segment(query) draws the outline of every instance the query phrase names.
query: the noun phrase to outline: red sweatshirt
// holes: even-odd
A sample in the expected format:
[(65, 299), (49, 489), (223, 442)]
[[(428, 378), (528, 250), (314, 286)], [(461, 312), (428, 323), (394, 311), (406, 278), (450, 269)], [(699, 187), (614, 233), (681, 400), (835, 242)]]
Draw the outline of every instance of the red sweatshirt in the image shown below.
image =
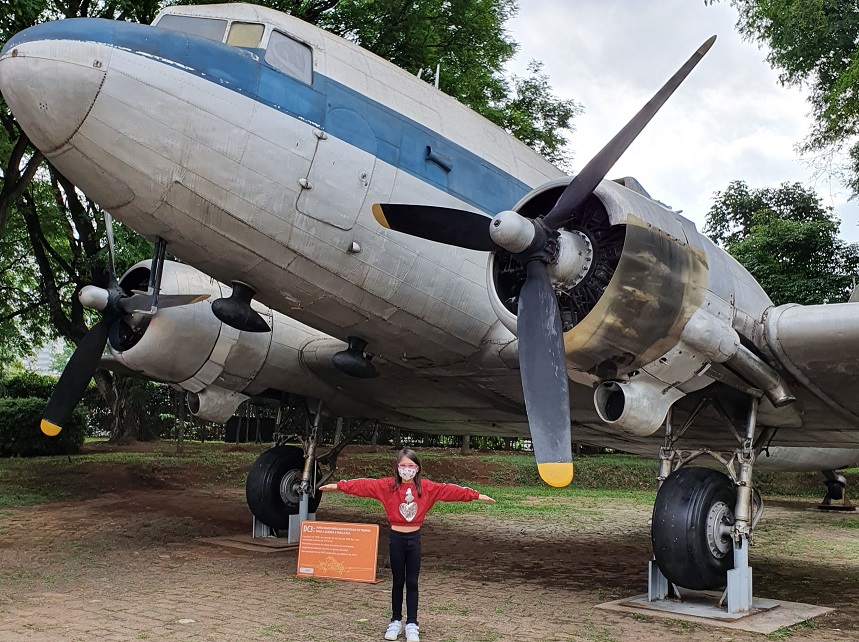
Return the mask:
[(421, 526), (428, 512), (437, 501), (458, 502), (465, 502), (479, 499), (479, 493), (470, 488), (460, 486), (453, 484), (439, 483), (424, 479), (421, 480), (422, 495), (418, 497), (415, 483), (402, 483), (398, 490), (392, 490), (393, 477), (377, 479), (358, 479), (337, 482), (338, 490), (351, 495), (376, 499), (382, 502), (391, 526)]

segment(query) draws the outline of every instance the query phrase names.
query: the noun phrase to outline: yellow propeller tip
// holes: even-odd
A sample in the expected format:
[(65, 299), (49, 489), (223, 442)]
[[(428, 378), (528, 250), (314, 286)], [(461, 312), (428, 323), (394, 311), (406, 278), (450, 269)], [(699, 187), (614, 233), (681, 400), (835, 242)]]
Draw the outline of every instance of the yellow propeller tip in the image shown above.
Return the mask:
[(572, 463), (564, 462), (559, 463), (538, 463), (538, 470), (541, 478), (549, 485), (558, 488), (564, 487), (570, 484), (574, 476), (574, 467)]
[(62, 427), (43, 419), (40, 425), (41, 430), (45, 435), (53, 437), (57, 436), (61, 431)]
[(388, 229), (392, 229), (391, 228), (386, 218), (383, 210), (380, 204), (377, 203), (372, 205), (372, 212), (374, 217), (380, 225)]

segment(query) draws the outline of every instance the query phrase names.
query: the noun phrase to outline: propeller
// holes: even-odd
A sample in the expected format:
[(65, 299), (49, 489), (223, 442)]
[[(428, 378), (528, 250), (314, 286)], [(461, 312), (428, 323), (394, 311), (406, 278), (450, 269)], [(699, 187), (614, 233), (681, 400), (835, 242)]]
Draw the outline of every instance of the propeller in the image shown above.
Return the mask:
[[(384, 227), (425, 239), (467, 249), (511, 254), (526, 269), (526, 278), (519, 295), (517, 318), (518, 349), (523, 391), (535, 455), (541, 478), (551, 486), (567, 486), (573, 478), (568, 382), (561, 317), (553, 285), (576, 283), (587, 271), (590, 254), (587, 240), (561, 229), (590, 196), (624, 152), (717, 40), (715, 35), (703, 43), (642, 109), (592, 158), (567, 186), (556, 203), (546, 215), (537, 219), (527, 219), (513, 211), (501, 212), (491, 219), (482, 214), (458, 209), (402, 204), (374, 204), (374, 217)], [(564, 246), (573, 246), (576, 251), (563, 253)]]
[(106, 212), (104, 218), (109, 256), (107, 289), (89, 285), (82, 288), (78, 298), (85, 307), (101, 312), (102, 317), (87, 333), (78, 345), (62, 373), (46, 406), (40, 426), (42, 432), (49, 436), (59, 435), (65, 422), (83, 396), (88, 385), (98, 366), (106, 345), (110, 326), (124, 316), (145, 315), (150, 318), (159, 309), (191, 304), (207, 299), (209, 295), (159, 295), (161, 274), (165, 252), (165, 244), (160, 238), (156, 242), (150, 272), (150, 284), (147, 292), (133, 291), (130, 296), (120, 285), (115, 274), (115, 256), (112, 217)]

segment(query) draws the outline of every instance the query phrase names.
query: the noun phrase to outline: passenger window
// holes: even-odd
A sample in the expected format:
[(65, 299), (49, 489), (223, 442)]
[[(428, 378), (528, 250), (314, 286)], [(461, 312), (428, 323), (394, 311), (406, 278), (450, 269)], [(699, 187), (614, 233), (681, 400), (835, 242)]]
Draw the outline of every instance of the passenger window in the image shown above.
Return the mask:
[(174, 15), (168, 15), (163, 16), (154, 26), (205, 38), (219, 42), (223, 42), (224, 35), (226, 30), (227, 20)]
[(281, 71), (307, 84), (312, 84), (312, 52), (309, 46), (279, 32), (273, 30), (265, 55), (265, 61)]
[(257, 48), (262, 38), (264, 31), (264, 25), (255, 23), (246, 23), (234, 22), (230, 27), (229, 34), (227, 38), (227, 44), (238, 47)]

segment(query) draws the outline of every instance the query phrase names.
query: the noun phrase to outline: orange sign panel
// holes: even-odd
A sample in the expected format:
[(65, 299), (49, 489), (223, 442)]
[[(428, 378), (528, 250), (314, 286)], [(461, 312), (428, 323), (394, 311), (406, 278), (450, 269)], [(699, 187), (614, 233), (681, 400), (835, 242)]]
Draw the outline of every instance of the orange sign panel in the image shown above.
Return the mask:
[(313, 521), (304, 521), (301, 526), (297, 576), (302, 577), (320, 577), (365, 582), (376, 582), (379, 529), (379, 524), (369, 524)]

